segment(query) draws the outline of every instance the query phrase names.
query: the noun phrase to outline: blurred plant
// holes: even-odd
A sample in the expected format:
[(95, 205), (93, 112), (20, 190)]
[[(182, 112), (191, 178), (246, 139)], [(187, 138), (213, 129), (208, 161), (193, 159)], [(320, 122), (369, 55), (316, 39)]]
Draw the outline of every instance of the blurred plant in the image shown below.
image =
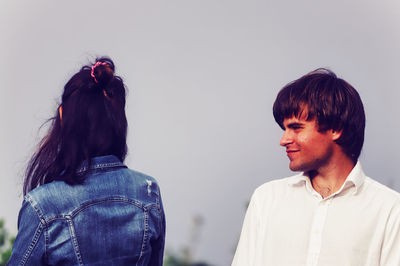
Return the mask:
[(15, 238), (14, 236), (10, 236), (5, 227), (4, 226), (5, 223), (3, 219), (0, 219), (0, 266), (4, 266), (10, 257), (11, 255), (12, 248)]
[(197, 215), (192, 218), (190, 234), (189, 239), (189, 243), (183, 247), (179, 253), (175, 253), (167, 251), (166, 254), (167, 254), (164, 260), (164, 266), (212, 266), (204, 261), (194, 261), (193, 257), (196, 249), (199, 242), (201, 229), (204, 223), (204, 219), (201, 215)]
[(181, 256), (172, 254), (170, 254), (165, 258), (163, 266), (164, 265), (165, 266), (212, 266), (212, 265), (205, 262), (198, 261), (196, 262), (185, 262), (183, 258)]

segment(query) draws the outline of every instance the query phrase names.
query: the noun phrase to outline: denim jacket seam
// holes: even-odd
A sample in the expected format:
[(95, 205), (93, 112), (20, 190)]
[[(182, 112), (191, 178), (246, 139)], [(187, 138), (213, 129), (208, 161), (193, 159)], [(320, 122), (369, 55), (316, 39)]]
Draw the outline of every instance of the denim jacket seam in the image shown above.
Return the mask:
[(39, 240), (43, 230), (47, 228), (45, 219), (43, 217), (43, 213), (41, 209), (39, 207), (37, 203), (31, 195), (27, 194), (24, 198), (29, 204), (32, 208), (36, 214), (40, 221), (38, 225), (33, 238), (25, 254), (24, 255), (20, 265), (25, 265), (31, 254), (34, 248), (37, 244)]
[(86, 166), (86, 165), (82, 167), (77, 170), (77, 173), (80, 173), (85, 172), (89, 170), (100, 169), (104, 168), (121, 167), (127, 167), (121, 162), (112, 162), (108, 163), (98, 163), (90, 166)]
[(28, 248), (23, 256), (22, 261), (21, 259), (20, 265), (26, 265), (27, 262), (31, 254), (38, 242), (38, 240), (39, 240), (44, 227), (42, 223), (39, 223), (34, 235), (33, 239), (32, 239), (30, 244), (28, 247)]
[(49, 242), (48, 225), (46, 221), (44, 228), (44, 257), (45, 261), (48, 261), (48, 250)]
[(84, 265), (83, 263), (81, 254), (75, 231), (75, 229), (73, 223), (72, 218), (70, 215), (66, 215), (65, 218), (68, 224), (68, 225), (70, 232), (72, 242), (75, 254), (78, 261), (79, 265)]
[(71, 217), (75, 217), (78, 213), (87, 208), (93, 206), (103, 203), (108, 202), (122, 202), (130, 204), (142, 209), (144, 208), (144, 206), (141, 202), (127, 198), (121, 197), (107, 197), (109, 198), (98, 199), (93, 201), (85, 202), (87, 203), (81, 205), (72, 211), (67, 215), (70, 215)]
[(124, 166), (124, 164), (120, 162), (113, 162), (111, 163), (102, 163), (96, 164), (92, 166), (93, 169), (104, 168), (113, 167), (120, 166)]
[(148, 229), (148, 209), (146, 206), (144, 209), (144, 229), (143, 236), (142, 245), (140, 253), (139, 258), (136, 265), (141, 261), (144, 251), (146, 248), (147, 241)]
[(38, 205), (38, 204), (34, 198), (30, 195), (28, 193), (25, 197), (25, 200), (28, 202), (35, 212), (40, 220), (40, 221), (44, 222), (44, 217), (43, 212)]
[(91, 201), (81, 205), (70, 212), (67, 213), (54, 216), (48, 217), (41, 219), (42, 223), (47, 225), (55, 220), (60, 220), (58, 219), (64, 220), (69, 218), (67, 217), (75, 217), (78, 213), (87, 208), (96, 205), (106, 202), (122, 202), (130, 204), (135, 206), (141, 209), (150, 209), (155, 208), (159, 209), (157, 205), (153, 203), (147, 204), (146, 205), (140, 202), (141, 201), (133, 200), (128, 198), (120, 197), (111, 197), (107, 198)]

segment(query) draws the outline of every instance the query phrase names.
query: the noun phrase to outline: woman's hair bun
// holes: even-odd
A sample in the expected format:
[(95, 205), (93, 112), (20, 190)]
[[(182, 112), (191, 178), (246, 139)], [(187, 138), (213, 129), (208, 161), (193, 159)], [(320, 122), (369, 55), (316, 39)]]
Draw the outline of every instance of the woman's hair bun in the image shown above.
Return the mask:
[(94, 80), (94, 82), (100, 85), (106, 85), (113, 79), (114, 75), (114, 66), (113, 62), (109, 58), (104, 57), (96, 59), (96, 63), (92, 66), (91, 75)]

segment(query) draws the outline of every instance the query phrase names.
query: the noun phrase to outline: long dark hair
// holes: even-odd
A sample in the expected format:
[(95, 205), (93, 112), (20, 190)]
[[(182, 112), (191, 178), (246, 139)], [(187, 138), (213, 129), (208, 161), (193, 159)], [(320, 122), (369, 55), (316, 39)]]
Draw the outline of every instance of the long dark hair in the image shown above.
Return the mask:
[(86, 173), (77, 174), (77, 170), (85, 160), (89, 163), (94, 156), (115, 155), (123, 162), (127, 152), (126, 138), (127, 134), (127, 122), (125, 112), (125, 99), (126, 91), (122, 79), (114, 74), (115, 67), (113, 61), (106, 57), (96, 58), (95, 64), (84, 66), (66, 83), (59, 108), (55, 116), (50, 119), (51, 124), (48, 133), (40, 142), (37, 150), (29, 161), (26, 171), (23, 190), (24, 195), (38, 186), (57, 180), (62, 180), (70, 184), (83, 183)]

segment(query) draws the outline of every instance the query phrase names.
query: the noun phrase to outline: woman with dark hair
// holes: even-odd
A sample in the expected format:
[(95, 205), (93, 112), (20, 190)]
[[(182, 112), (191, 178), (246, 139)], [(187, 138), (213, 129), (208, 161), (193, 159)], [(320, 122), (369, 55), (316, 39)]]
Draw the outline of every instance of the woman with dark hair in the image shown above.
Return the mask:
[(127, 151), (126, 139), (127, 133), (127, 122), (125, 114), (125, 89), (122, 79), (114, 74), (114, 64), (111, 59), (103, 57), (96, 60), (95, 65), (82, 67), (65, 85), (60, 105), (47, 135), (43, 138), (28, 165), (23, 188), (24, 198), (18, 221), (18, 232), (8, 265), (162, 265), (165, 236), (165, 220), (159, 187), (153, 178), (129, 169), (123, 164)]

